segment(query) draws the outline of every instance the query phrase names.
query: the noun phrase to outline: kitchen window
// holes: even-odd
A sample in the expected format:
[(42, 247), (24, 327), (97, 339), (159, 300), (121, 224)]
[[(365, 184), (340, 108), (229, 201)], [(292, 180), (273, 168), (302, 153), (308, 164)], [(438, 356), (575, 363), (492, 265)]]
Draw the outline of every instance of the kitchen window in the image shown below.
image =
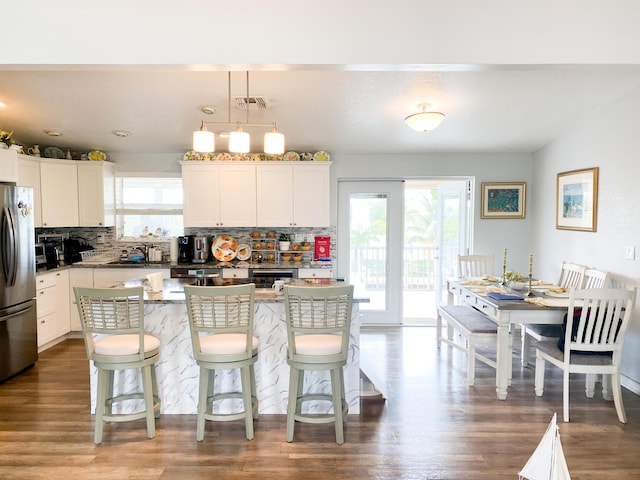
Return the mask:
[(183, 235), (183, 194), (181, 177), (158, 175), (151, 176), (143, 174), (118, 174), (116, 178), (116, 215), (117, 239), (121, 241), (135, 241), (146, 240), (155, 242), (166, 241), (170, 237)]

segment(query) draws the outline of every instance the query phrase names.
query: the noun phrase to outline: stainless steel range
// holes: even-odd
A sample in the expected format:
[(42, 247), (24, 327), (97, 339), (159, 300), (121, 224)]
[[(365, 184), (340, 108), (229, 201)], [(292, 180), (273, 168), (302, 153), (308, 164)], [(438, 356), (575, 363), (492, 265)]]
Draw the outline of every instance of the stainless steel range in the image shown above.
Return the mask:
[(174, 267), (171, 268), (171, 278), (191, 279), (190, 284), (200, 286), (236, 285), (238, 284), (255, 283), (257, 288), (271, 288), (276, 280), (297, 278), (297, 269), (293, 268), (241, 268), (227, 267), (223, 268), (215, 266), (204, 266), (200, 267), (193, 265), (194, 266)]

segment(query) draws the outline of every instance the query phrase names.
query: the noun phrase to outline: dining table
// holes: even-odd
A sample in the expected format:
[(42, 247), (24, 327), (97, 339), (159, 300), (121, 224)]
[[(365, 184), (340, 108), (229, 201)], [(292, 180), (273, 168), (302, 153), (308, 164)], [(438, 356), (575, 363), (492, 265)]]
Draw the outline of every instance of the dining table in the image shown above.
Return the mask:
[[(513, 364), (513, 334), (516, 325), (531, 324), (562, 324), (569, 305), (569, 294), (549, 283), (538, 281), (532, 282), (531, 288), (527, 285), (524, 290), (512, 290), (506, 285), (502, 285), (499, 279), (489, 277), (472, 279), (461, 278), (447, 279), (447, 301), (450, 305), (461, 304), (472, 306), (497, 324), (496, 356), (496, 393), (499, 400), (506, 400), (509, 387), (511, 383)], [(451, 336), (450, 328), (446, 335)]]

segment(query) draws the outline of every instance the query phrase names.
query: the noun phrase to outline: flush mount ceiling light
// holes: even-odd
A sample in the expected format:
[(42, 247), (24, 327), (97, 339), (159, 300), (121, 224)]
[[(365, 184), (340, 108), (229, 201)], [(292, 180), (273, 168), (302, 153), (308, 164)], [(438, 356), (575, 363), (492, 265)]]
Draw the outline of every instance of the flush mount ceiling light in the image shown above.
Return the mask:
[(54, 130), (46, 130), (43, 132), (50, 136), (55, 137), (63, 136), (62, 135), (62, 133), (58, 131)]
[(126, 130), (122, 130), (118, 129), (119, 130), (113, 130), (111, 133), (116, 136), (122, 138), (123, 138), (127, 137), (131, 135), (131, 132)]
[[(271, 128), (269, 132), (265, 133), (264, 140), (264, 152), (268, 154), (280, 154), (284, 153), (284, 135), (278, 132), (276, 126), (275, 122), (267, 124), (249, 122), (249, 107), (246, 108), (246, 122), (231, 122), (231, 72), (228, 72), (228, 117), (227, 122), (216, 122), (202, 121), (199, 130), (193, 132), (193, 150), (199, 152), (214, 152), (215, 148), (215, 141), (214, 132), (207, 130), (207, 126), (235, 126), (235, 130), (228, 133), (229, 139), (228, 148), (230, 152), (239, 153), (247, 153), (250, 149), (250, 137), (249, 133), (243, 130), (243, 127), (266, 127)], [(249, 88), (249, 73), (247, 70), (246, 75), (246, 101), (250, 103)]]
[(418, 104), (418, 108), (421, 108), (421, 112), (410, 115), (405, 118), (405, 123), (414, 130), (421, 132), (427, 132), (433, 130), (439, 126), (445, 116), (444, 114), (439, 112), (429, 111), (431, 105), (428, 103)]

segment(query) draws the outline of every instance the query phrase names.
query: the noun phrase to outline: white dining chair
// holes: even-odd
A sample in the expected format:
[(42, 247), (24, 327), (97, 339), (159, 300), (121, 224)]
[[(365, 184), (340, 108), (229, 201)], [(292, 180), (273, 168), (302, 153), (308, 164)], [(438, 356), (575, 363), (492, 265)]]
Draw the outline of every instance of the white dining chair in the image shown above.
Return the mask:
[[(541, 341), (554, 338), (557, 339), (561, 334), (561, 325), (537, 324), (521, 324), (521, 366), (527, 366), (531, 355), (531, 340)], [(568, 263), (563, 260), (560, 274), (557, 285), (568, 290), (571, 288), (583, 288), (587, 267), (583, 265)], [(593, 281), (595, 285), (595, 278)]]
[(624, 337), (632, 314), (636, 296), (636, 286), (632, 289), (571, 289), (564, 341), (564, 350), (560, 350), (556, 340), (546, 340), (538, 343), (536, 349), (535, 392), (538, 397), (543, 395), (546, 362), (563, 369), (563, 414), (565, 423), (569, 421), (569, 378), (571, 373), (577, 373), (610, 375), (614, 402), (619, 421), (626, 424), (626, 415), (621, 395), (620, 374), (621, 355)]
[(487, 275), (494, 275), (494, 255), (458, 255), (458, 276), (461, 278), (466, 278), (481, 277)]

